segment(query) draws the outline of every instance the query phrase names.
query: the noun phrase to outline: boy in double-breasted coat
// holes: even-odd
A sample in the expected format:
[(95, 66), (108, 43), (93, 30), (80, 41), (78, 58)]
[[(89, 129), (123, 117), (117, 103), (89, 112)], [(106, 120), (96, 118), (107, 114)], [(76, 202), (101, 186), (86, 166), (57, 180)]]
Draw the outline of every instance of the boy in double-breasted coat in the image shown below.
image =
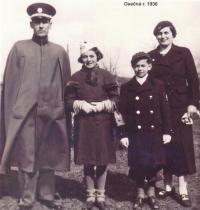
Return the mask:
[(160, 80), (152, 79), (148, 76), (148, 71), (152, 68), (150, 55), (143, 52), (139, 52), (132, 57), (131, 63), (135, 73), (135, 76), (128, 82), (121, 87), (119, 109), (125, 121), (125, 126), (121, 130), (121, 144), (128, 148), (128, 164), (130, 167), (130, 171), (129, 175), (136, 181), (137, 191), (137, 198), (134, 204), (134, 209), (141, 209), (143, 205), (144, 193), (144, 180), (147, 179), (149, 183), (147, 193), (150, 206), (154, 209), (158, 209), (159, 206), (155, 198), (155, 186), (154, 188), (155, 181), (153, 181), (158, 171), (165, 163), (164, 144), (169, 143), (171, 139), (170, 133), (171, 131), (170, 115), (167, 96), (165, 92), (164, 85)]

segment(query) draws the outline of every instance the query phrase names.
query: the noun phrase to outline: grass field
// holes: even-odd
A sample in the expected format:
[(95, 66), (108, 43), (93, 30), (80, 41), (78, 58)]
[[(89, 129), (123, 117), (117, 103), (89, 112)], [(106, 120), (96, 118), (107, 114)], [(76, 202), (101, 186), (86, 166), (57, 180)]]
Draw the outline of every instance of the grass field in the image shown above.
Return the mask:
[[(128, 167), (127, 166), (126, 150), (121, 150), (117, 152), (117, 164), (109, 166), (109, 170), (107, 182), (107, 190), (106, 194), (107, 198), (107, 203), (110, 210), (132, 210), (132, 202), (134, 198), (135, 194), (135, 186), (133, 182), (127, 178)], [(83, 180), (82, 171), (82, 167), (73, 164), (73, 155), (72, 153), (72, 162), (71, 171), (66, 173), (57, 173), (56, 184), (56, 188), (58, 192), (59, 192), (63, 199), (64, 209), (69, 210), (81, 210), (83, 206), (85, 197), (85, 188)], [(193, 203), (193, 208), (187, 208), (183, 207), (171, 198), (167, 198), (165, 201), (159, 200), (161, 210), (180, 210), (185, 209), (200, 210), (200, 120), (195, 121), (194, 128), (194, 133), (195, 151), (196, 157), (197, 173), (193, 175), (188, 177), (190, 195), (192, 199)], [(12, 171), (14, 172), (8, 177), (7, 189), (4, 196), (0, 200), (0, 210), (13, 210), (17, 208), (18, 187), (17, 176), (16, 171)], [(33, 210), (46, 210), (49, 209), (42, 205), (37, 201), (34, 206)], [(174, 177), (175, 185), (177, 189), (177, 179), (178, 178)], [(146, 204), (144, 210), (150, 209)], [(160, 181), (158, 185), (162, 186), (162, 181)]]

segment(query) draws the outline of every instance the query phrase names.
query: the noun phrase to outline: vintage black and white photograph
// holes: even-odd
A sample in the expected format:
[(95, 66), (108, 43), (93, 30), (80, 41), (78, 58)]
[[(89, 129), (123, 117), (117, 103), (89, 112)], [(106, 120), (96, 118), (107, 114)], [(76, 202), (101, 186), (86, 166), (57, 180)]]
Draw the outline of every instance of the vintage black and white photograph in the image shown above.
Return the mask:
[(0, 0), (0, 138), (0, 210), (148, 210), (152, 209), (169, 210), (200, 210), (200, 37), (199, 16), (200, 0), (194, 0), (92, 0), (22, 0), (18, 1), (8, 0)]

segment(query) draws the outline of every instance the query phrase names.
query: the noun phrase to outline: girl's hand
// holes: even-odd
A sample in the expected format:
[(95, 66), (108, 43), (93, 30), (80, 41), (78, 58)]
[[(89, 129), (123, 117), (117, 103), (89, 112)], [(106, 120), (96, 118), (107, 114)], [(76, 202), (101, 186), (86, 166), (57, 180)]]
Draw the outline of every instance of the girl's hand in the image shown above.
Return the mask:
[(120, 142), (122, 145), (123, 146), (127, 148), (128, 148), (129, 144), (129, 140), (126, 136), (124, 139), (123, 137), (120, 141)]
[(91, 103), (95, 108), (96, 111), (95, 112), (107, 111), (108, 112), (113, 112), (115, 105), (116, 104), (112, 101), (108, 99), (100, 102), (91, 102)]
[(105, 108), (104, 103), (102, 102), (91, 102), (91, 103), (94, 107), (95, 112), (100, 112), (104, 110)]
[(89, 103), (85, 101), (82, 103), (81, 110), (82, 110), (86, 113), (88, 114), (92, 112), (95, 112), (95, 107)]

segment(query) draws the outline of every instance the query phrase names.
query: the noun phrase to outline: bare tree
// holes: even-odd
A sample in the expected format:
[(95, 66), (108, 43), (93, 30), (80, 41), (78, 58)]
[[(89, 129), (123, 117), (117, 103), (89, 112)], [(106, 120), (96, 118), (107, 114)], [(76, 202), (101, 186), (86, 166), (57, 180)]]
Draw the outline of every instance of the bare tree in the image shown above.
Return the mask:
[(115, 55), (115, 56), (110, 53), (112, 52), (103, 53), (105, 54), (104, 58), (101, 62), (102, 67), (108, 71), (112, 74), (116, 76), (117, 78), (117, 68), (119, 60), (120, 54), (119, 50)]

